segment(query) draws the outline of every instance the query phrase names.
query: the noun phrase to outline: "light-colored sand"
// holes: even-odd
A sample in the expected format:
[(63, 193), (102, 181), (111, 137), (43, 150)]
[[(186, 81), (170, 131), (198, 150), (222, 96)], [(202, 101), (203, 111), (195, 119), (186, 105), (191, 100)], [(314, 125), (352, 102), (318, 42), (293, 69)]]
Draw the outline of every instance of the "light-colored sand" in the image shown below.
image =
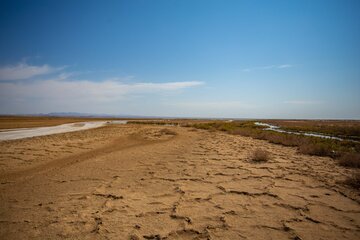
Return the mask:
[[(112, 125), (97, 129), (28, 139), (0, 142), (0, 168), (0, 239), (360, 239), (360, 193), (340, 184), (353, 170), (339, 167), (330, 158), (312, 157), (299, 154), (293, 149), (244, 137), (177, 127), (166, 127), (178, 133), (174, 135), (160, 127), (150, 126)], [(258, 146), (272, 153), (272, 159), (266, 163), (253, 163), (249, 158)]]
[(79, 131), (84, 130), (101, 127), (110, 124), (125, 124), (127, 121), (93, 121), (91, 122), (83, 122), (63, 124), (55, 126), (43, 127), (28, 128), (12, 129), (4, 129), (0, 131), (0, 141), (9, 140), (13, 140), (33, 137), (49, 135), (62, 133)]

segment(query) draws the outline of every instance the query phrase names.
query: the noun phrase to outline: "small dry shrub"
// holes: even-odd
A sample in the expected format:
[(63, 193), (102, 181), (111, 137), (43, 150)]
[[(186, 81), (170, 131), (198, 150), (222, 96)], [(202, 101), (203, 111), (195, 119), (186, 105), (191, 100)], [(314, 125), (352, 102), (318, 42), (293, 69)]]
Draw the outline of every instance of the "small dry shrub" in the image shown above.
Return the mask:
[(339, 160), (339, 164), (342, 166), (354, 168), (360, 168), (360, 154), (358, 153), (344, 153)]
[(161, 129), (160, 132), (161, 134), (166, 135), (176, 135), (178, 134), (174, 131), (169, 129)]
[(299, 146), (299, 152), (304, 154), (320, 156), (331, 156), (332, 154), (332, 149), (327, 146), (323, 144), (307, 143), (305, 143)]
[(344, 183), (356, 189), (360, 189), (360, 172), (358, 171), (355, 173), (350, 177), (346, 179)]
[(266, 162), (270, 160), (270, 153), (268, 151), (260, 149), (256, 149), (253, 154), (252, 159), (252, 161), (257, 162)]

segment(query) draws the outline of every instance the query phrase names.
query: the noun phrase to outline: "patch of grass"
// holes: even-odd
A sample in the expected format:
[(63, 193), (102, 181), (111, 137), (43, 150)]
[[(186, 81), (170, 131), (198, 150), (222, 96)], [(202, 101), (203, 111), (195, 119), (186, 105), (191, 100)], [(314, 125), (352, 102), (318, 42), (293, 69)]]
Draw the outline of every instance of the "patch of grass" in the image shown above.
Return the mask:
[(261, 149), (257, 148), (259, 149), (257, 149), (253, 152), (252, 161), (255, 162), (266, 162), (270, 160), (270, 153), (268, 151)]
[(360, 168), (360, 154), (354, 153), (346, 153), (342, 155), (339, 160), (339, 164), (342, 166), (356, 168)]
[(352, 177), (347, 178), (344, 182), (345, 184), (350, 186), (356, 189), (360, 189), (360, 172), (358, 171), (351, 176)]
[(354, 120), (265, 120), (264, 122), (279, 126), (285, 130), (305, 132), (316, 132), (334, 136), (356, 140), (360, 140), (360, 121)]

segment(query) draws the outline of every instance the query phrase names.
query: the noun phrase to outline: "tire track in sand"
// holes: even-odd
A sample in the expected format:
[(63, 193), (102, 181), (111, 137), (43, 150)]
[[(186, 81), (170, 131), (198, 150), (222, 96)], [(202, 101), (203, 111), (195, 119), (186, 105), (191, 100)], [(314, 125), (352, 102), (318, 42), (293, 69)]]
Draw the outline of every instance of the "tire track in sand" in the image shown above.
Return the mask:
[(47, 163), (38, 166), (23, 170), (19, 171), (11, 172), (0, 176), (0, 182), (4, 183), (28, 179), (28, 178), (40, 173), (47, 172), (52, 170), (56, 170), (70, 166), (74, 164), (105, 155), (109, 153), (115, 152), (131, 148), (146, 146), (146, 145), (159, 144), (164, 142), (173, 140), (177, 137), (176, 135), (169, 139), (161, 139), (153, 140), (143, 139), (140, 134), (133, 134), (126, 137), (121, 137), (116, 139), (112, 143), (102, 147), (93, 149), (85, 152), (57, 159)]

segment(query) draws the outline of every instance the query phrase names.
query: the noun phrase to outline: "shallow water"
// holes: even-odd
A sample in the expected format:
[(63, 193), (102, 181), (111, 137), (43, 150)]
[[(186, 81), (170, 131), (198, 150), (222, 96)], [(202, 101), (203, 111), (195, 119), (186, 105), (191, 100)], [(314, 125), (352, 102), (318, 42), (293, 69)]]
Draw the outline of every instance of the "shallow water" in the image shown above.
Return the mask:
[(286, 133), (291, 134), (308, 136), (315, 137), (330, 139), (339, 140), (339, 141), (343, 141), (344, 139), (338, 137), (326, 135), (320, 133), (310, 132), (300, 132), (288, 131), (284, 130), (277, 126), (265, 123), (257, 122), (253, 123), (258, 126), (263, 126), (268, 127), (263, 130), (273, 131), (282, 133)]
[(101, 121), (87, 122), (83, 122), (64, 124), (56, 126), (44, 127), (29, 128), (13, 129), (7, 129), (0, 132), (0, 141), (20, 139), (32, 137), (48, 135), (60, 133), (72, 132), (77, 131), (84, 130), (101, 127), (110, 124), (126, 124), (128, 121), (119, 120), (114, 121)]

